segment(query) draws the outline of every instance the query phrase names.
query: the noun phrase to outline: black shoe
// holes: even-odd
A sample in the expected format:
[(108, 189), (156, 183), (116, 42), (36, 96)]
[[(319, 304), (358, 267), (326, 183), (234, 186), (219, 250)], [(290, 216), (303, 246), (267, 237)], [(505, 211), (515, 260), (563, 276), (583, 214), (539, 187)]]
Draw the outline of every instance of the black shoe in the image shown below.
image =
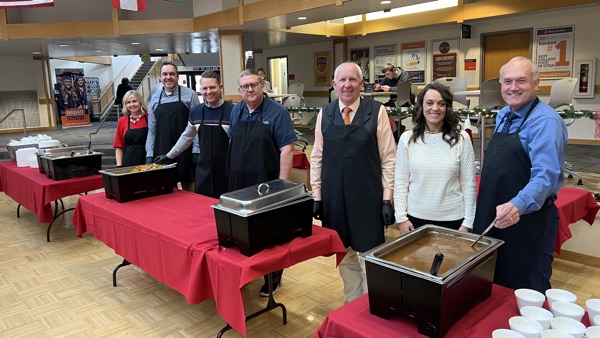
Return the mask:
[[(268, 285), (266, 284), (264, 284), (261, 288), (259, 294), (262, 297), (268, 297), (269, 295)], [(273, 286), (273, 295), (275, 295), (281, 286), (282, 282), (281, 281), (278, 283), (274, 283)]]

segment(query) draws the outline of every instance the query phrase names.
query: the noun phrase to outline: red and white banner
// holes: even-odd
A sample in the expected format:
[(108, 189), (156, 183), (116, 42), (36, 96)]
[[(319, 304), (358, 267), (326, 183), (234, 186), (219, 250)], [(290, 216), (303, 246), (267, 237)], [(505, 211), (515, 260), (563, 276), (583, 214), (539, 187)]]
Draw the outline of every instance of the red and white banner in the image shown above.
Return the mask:
[(139, 11), (146, 11), (146, 0), (112, 0), (112, 6), (115, 8), (124, 9), (122, 10)]
[(47, 7), (54, 6), (53, 0), (22, 0), (18, 1), (6, 0), (0, 0), (0, 9), (13, 9), (18, 8), (41, 7)]

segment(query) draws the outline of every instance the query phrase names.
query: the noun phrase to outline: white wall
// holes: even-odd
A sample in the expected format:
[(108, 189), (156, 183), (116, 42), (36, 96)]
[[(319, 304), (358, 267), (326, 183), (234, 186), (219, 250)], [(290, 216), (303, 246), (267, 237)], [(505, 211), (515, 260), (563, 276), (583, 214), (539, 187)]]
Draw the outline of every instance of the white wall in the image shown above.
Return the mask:
[[(574, 60), (596, 58), (600, 55), (600, 46), (598, 36), (600, 29), (600, 23), (595, 7), (564, 9), (544, 13), (521, 15), (475, 21), (465, 23), (472, 25), (472, 39), (460, 39), (460, 50), (457, 69), (457, 76), (466, 78), (470, 86), (476, 87), (480, 84), (481, 44), (480, 35), (484, 33), (499, 32), (523, 29), (533, 29), (569, 25), (575, 25), (574, 52)], [(348, 49), (370, 47), (370, 77), (374, 78), (373, 46), (383, 45), (396, 43), (400, 54), (401, 43), (426, 40), (428, 56), (426, 74), (426, 79), (431, 79), (431, 40), (456, 37), (460, 37), (461, 24), (447, 24), (439, 26), (368, 35), (348, 38)], [(296, 80), (291, 82), (302, 82), (306, 84), (306, 90), (327, 90), (326, 86), (314, 88), (313, 70), (313, 52), (325, 50), (332, 50), (331, 42), (263, 50), (263, 54), (258, 55), (263, 60), (256, 60), (256, 65), (265, 64), (267, 56), (288, 55), (289, 61), (289, 72), (296, 75)], [(595, 121), (585, 118), (580, 118), (569, 129), (569, 137), (573, 139), (594, 139)], [(594, 110), (600, 108), (600, 94), (596, 94), (594, 99), (574, 99), (575, 108), (587, 110)], [(464, 58), (477, 60), (477, 71), (464, 71)], [(307, 104), (319, 106), (328, 100), (319, 98), (307, 98)], [(600, 84), (600, 65), (597, 60), (595, 85)], [(553, 81), (546, 80), (541, 82), (541, 86), (550, 86)], [(546, 95), (540, 98), (547, 102), (550, 98)], [(470, 105), (474, 107), (477, 103), (475, 99)], [(400, 55), (398, 55), (398, 65), (400, 62)]]

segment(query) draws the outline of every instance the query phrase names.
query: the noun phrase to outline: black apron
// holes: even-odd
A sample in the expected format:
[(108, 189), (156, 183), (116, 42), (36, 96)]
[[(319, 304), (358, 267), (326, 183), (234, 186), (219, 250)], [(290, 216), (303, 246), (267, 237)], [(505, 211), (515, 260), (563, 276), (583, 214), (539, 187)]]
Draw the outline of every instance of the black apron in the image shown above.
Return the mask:
[(323, 148), (321, 182), (323, 210), (322, 223), (324, 227), (336, 230), (345, 246), (359, 252), (364, 252), (384, 242), (384, 226), (381, 213), (383, 195), (381, 162), (377, 141), (377, 121), (381, 104), (373, 100), (361, 100), (351, 124), (345, 126), (339, 108), (338, 99), (323, 107), (322, 118)]
[[(156, 123), (156, 128), (154, 148), (154, 156), (167, 154), (175, 144), (187, 126), (189, 119), (189, 110), (185, 104), (181, 101), (181, 88), (178, 86), (178, 91), (179, 101), (161, 104), (163, 92), (160, 93), (158, 104), (154, 112)], [(176, 182), (181, 182), (185, 183), (194, 182), (194, 176), (192, 158), (192, 147), (189, 147), (174, 159), (166, 161), (166, 164), (176, 162), (178, 171)]]
[(229, 176), (228, 190), (231, 191), (241, 189), (253, 185), (266, 182), (278, 178), (280, 169), (280, 151), (270, 134), (268, 129), (262, 121), (262, 106), (264, 101), (258, 109), (260, 110), (258, 120), (254, 121), (241, 121), (242, 114), (244, 114), (245, 103), (243, 102), (239, 105), (241, 110), (236, 124), (233, 130), (229, 146), (227, 165)]
[[(557, 231), (557, 210), (549, 197), (540, 210), (522, 215), (519, 222), (505, 229), (492, 228), (486, 235), (506, 241), (499, 249), (495, 272), (494, 283), (515, 289), (522, 288), (530, 288), (543, 292), (550, 287), (549, 281), (551, 272), (552, 253)], [(485, 160), (483, 166), (477, 201), (477, 208), (474, 224), (474, 232), (479, 234), (489, 225), (496, 216), (496, 206), (507, 202), (515, 196), (527, 185), (531, 176), (531, 161), (519, 138), (519, 133), (524, 123), (539, 101), (537, 97), (515, 133), (502, 133), (497, 130), (493, 135), (488, 145)], [(503, 125), (505, 115), (499, 126)]]
[[(145, 146), (148, 132), (148, 128), (147, 126), (143, 128), (131, 129), (130, 119), (128, 117), (128, 128), (124, 135), (125, 146), (123, 159), (122, 162), (122, 166), (133, 166), (140, 165), (145, 163), (146, 153)], [(147, 117), (145, 114), (143, 117), (147, 122)]]
[(229, 138), (222, 125), (222, 121), (225, 107), (224, 103), (221, 107), (221, 113), (218, 126), (210, 126), (204, 124), (204, 105), (202, 106), (201, 121), (198, 131), (198, 137), (200, 152), (196, 168), (195, 192), (203, 195), (217, 198), (222, 194), (227, 192), (228, 185), (227, 176), (227, 169), (226, 167), (229, 142)]

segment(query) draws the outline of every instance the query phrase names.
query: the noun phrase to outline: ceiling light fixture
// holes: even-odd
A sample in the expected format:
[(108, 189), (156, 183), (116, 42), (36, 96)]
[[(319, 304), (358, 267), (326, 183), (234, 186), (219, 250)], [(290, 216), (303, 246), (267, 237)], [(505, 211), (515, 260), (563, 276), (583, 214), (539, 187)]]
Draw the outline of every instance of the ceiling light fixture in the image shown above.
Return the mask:
[(307, 18), (308, 17), (300, 16), (302, 17), (298, 17), (298, 20), (306, 20)]
[(130, 44), (135, 45), (140, 45), (140, 43), (138, 42), (133, 42)]
[(101, 53), (103, 51), (99, 50), (96, 50), (93, 52), (97, 53)]
[(31, 52), (36, 55), (40, 55), (42, 53), (38, 51), (33, 51), (35, 52)]
[(67, 47), (70, 45), (66, 44), (60, 44), (59, 47)]
[(380, 4), (386, 5), (391, 3), (391, 1), (389, 0), (383, 0), (385, 1), (381, 1)]
[(161, 48), (157, 48), (154, 50), (158, 51), (162, 51), (165, 49)]

